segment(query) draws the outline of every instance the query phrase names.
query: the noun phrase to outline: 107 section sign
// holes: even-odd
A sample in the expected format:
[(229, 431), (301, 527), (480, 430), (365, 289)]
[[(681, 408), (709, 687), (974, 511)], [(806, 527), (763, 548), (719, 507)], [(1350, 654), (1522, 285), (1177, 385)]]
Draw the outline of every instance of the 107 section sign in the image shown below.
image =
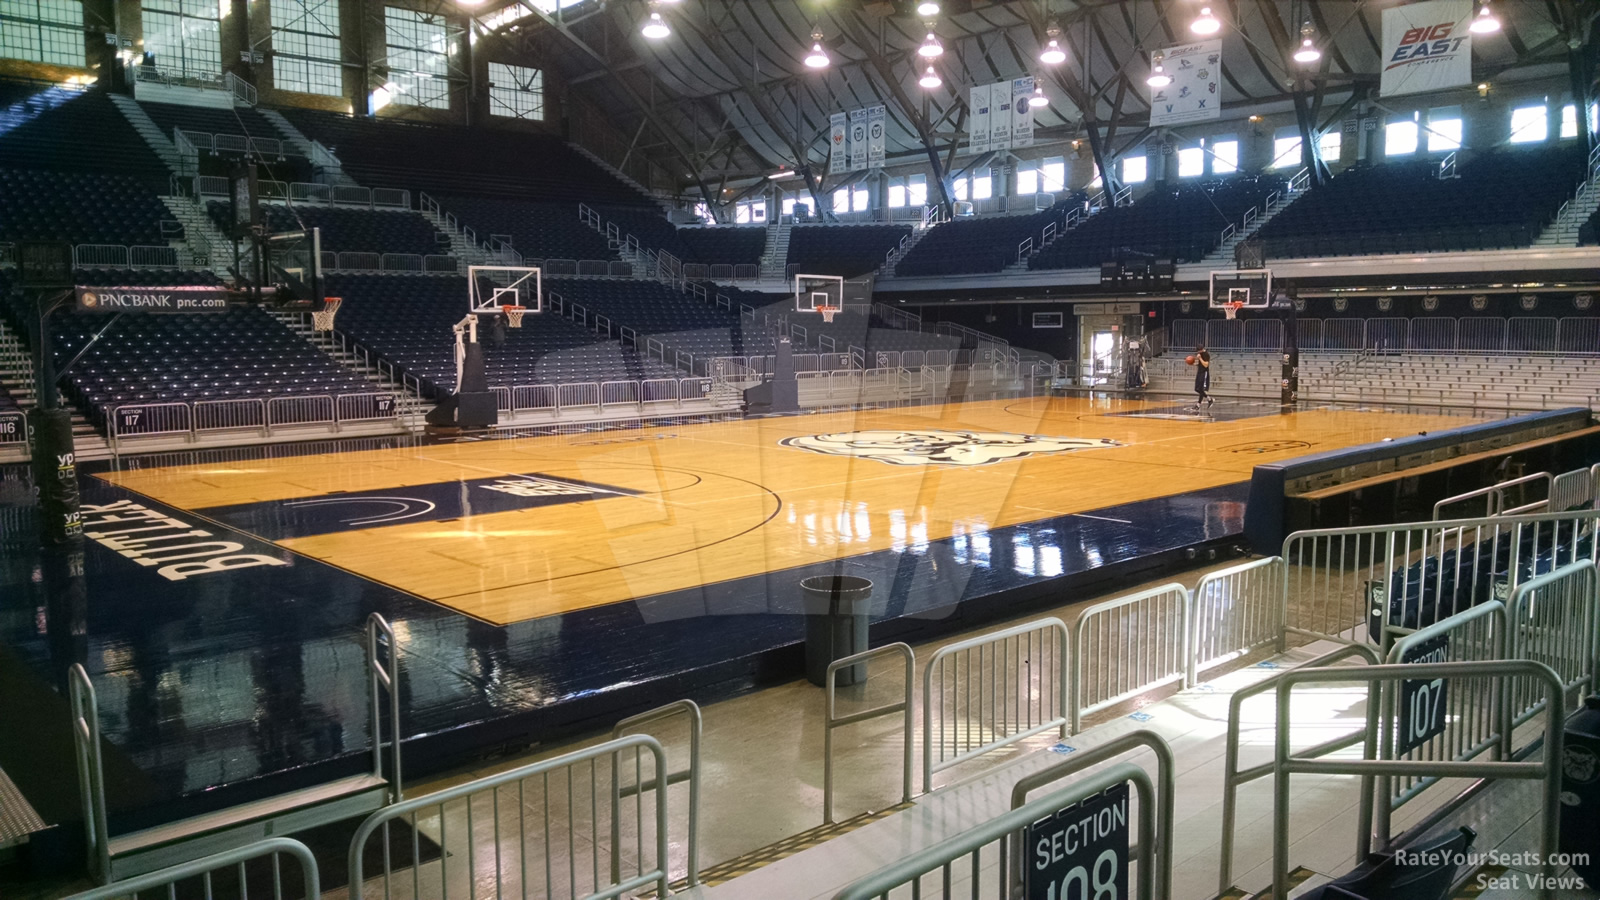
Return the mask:
[(1128, 896), (1129, 825), (1129, 785), (1122, 783), (1029, 825), (1024, 834), (1025, 894), (1026, 900), (1121, 900)]

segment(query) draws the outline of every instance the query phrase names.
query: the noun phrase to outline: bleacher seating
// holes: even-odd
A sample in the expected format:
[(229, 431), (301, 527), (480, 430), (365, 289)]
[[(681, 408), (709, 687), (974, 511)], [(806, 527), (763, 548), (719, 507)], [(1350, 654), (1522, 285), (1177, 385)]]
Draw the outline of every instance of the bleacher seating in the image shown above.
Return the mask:
[(283, 109), (283, 114), (307, 137), (321, 142), (337, 155), (345, 172), (364, 185), (408, 188), (435, 194), (467, 194), (520, 197), (533, 200), (645, 205), (650, 200), (556, 137), (489, 129), (404, 122), (391, 119), (374, 120), (306, 109)]
[[(103, 421), (113, 407), (128, 403), (154, 403), (295, 395), (351, 393), (371, 390), (371, 385), (326, 356), (257, 306), (239, 306), (224, 313), (123, 316), (77, 362), (66, 375), (65, 394), (98, 421)], [(218, 283), (212, 274), (177, 270), (79, 270), (74, 280), (85, 285), (170, 285)], [(52, 316), (54, 352), (58, 365), (70, 360), (111, 319), (111, 315), (90, 313)]]
[[(269, 228), (276, 233), (315, 228), (321, 228), (321, 246), (324, 251), (385, 253), (442, 254), (450, 252), (448, 240), (420, 215), (408, 210), (383, 211), (304, 205), (287, 206), (263, 204), (262, 209)], [(208, 214), (221, 230), (227, 231), (230, 206), (227, 202), (212, 200), (207, 203)]]
[(577, 205), (568, 203), (540, 203), (498, 198), (466, 196), (443, 196), (436, 198), (444, 212), (455, 215), (458, 221), (475, 232), (480, 242), (488, 240), (491, 235), (509, 235), (511, 246), (528, 260), (557, 259), (617, 259), (617, 254), (609, 248), (605, 237), (581, 222), (577, 215)]
[(765, 248), (767, 229), (763, 226), (691, 226), (678, 229), (678, 235), (686, 250), (682, 261), (710, 265), (727, 265), (758, 264)]
[[(166, 245), (160, 222), (173, 217), (145, 183), (131, 175), (0, 169), (0, 241), (61, 240), (76, 243), (144, 245)], [(171, 222), (172, 237), (183, 236), (176, 222)]]
[(1125, 249), (1162, 259), (1172, 259), (1181, 263), (1198, 261), (1218, 246), (1220, 233), (1231, 224), (1238, 224), (1248, 210), (1263, 204), (1269, 194), (1285, 187), (1284, 179), (1266, 176), (1238, 176), (1224, 181), (1201, 184), (1159, 185), (1131, 205), (1103, 210), (1085, 220), (1081, 225), (1059, 237), (1029, 260), (1030, 270), (1095, 267)]
[(165, 193), (169, 186), (169, 171), (102, 90), (91, 90), (69, 95), (59, 87), (37, 92), (19, 108), (10, 106), (0, 124), (0, 168), (28, 169), (101, 174), (118, 174), (134, 177), (154, 192)]
[(656, 338), (669, 348), (693, 355), (697, 360), (707, 357), (744, 355), (770, 352), (771, 340), (762, 329), (742, 327), (736, 304), (732, 311), (722, 310), (691, 295), (655, 281), (612, 282), (583, 279), (546, 278), (546, 290), (559, 294), (565, 301), (576, 303), (638, 333), (642, 337)]
[(1600, 210), (1596, 210), (1580, 227), (1579, 234), (1579, 246), (1600, 245)]
[(853, 277), (873, 271), (883, 264), (887, 254), (912, 233), (909, 225), (876, 224), (872, 225), (797, 225), (791, 230), (788, 251), (788, 264), (791, 270), (800, 273)]
[[(453, 388), (455, 375), (454, 346), (451, 328), (465, 313), (467, 288), (465, 278), (445, 277), (334, 274), (326, 278), (328, 291), (346, 299), (339, 314), (338, 330), (423, 382), (425, 392), (435, 395)], [(498, 347), (481, 331), (490, 386), (506, 386), (677, 377), (686, 373), (644, 358), (632, 350), (548, 311), (525, 319), (522, 328), (507, 329), (504, 347)], [(552, 284), (546, 281), (547, 297)]]
[(235, 107), (227, 109), (141, 101), (140, 106), (170, 139), (177, 128), (214, 135), (219, 134), (247, 136), (253, 138), (283, 141), (284, 137), (262, 114), (252, 107)]
[(1571, 193), (1572, 185), (1584, 176), (1585, 149), (1580, 145), (1527, 148), (1513, 147), (1479, 155), (1459, 167), (1459, 179), (1438, 179), (1434, 163), (1423, 161), (1354, 167), (1301, 197), (1268, 222), (1260, 231), (1268, 259), (1281, 258), (1496, 249), (1529, 246)]
[(957, 219), (934, 226), (895, 266), (896, 276), (926, 276), (999, 272), (1018, 260), (1018, 246), (1031, 236), (1036, 247), (1046, 223), (1061, 218), (1061, 204), (1075, 201), (1065, 200), (1050, 209), (1030, 214)]

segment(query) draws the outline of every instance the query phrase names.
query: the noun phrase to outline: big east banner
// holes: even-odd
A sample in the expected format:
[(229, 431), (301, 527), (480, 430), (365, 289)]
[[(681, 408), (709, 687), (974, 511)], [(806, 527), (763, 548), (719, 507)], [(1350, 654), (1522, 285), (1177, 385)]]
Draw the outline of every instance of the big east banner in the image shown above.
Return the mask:
[(1383, 57), (1380, 92), (1385, 97), (1432, 91), (1471, 83), (1471, 35), (1468, 27), (1472, 12), (1471, 0), (1433, 0), (1426, 2), (1396, 6), (1383, 10)]

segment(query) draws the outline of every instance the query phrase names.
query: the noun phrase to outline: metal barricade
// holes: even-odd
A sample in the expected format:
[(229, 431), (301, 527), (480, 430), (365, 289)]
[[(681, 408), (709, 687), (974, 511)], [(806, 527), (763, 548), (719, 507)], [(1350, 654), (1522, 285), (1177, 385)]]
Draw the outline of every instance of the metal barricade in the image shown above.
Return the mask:
[(78, 267), (128, 267), (129, 250), (125, 245), (98, 244), (80, 244), (73, 247), (73, 266)]
[[(911, 854), (851, 883), (834, 895), (834, 900), (873, 900), (890, 896), (897, 888), (911, 886), (910, 896), (931, 900), (953, 900), (958, 888), (962, 896), (1013, 897), (1023, 896), (1011, 883), (1014, 875), (1007, 867), (990, 863), (1004, 857), (1006, 847), (1026, 826), (1119, 785), (1132, 782), (1138, 797), (1138, 845), (1143, 848), (1157, 847), (1155, 818), (1148, 813), (1154, 806), (1154, 790), (1147, 772), (1137, 766), (1121, 762), (1107, 768), (927, 848)], [(1137, 878), (1136, 900), (1153, 900), (1156, 878)], [(1161, 859), (1170, 855), (1170, 847), (1156, 848)]]
[[(1547, 472), (1538, 472), (1439, 500), (1433, 505), (1433, 521), (1439, 521), (1442, 513), (1447, 507), (1482, 499), (1484, 510), (1482, 514), (1486, 516), (1496, 516), (1506, 512), (1506, 492), (1513, 488), (1541, 483), (1545, 485), (1546, 499), (1553, 495), (1554, 483), (1552, 475)], [(1468, 515), (1476, 515), (1477, 510), (1470, 510)]]
[(600, 383), (600, 404), (601, 408), (618, 405), (629, 405), (638, 406), (641, 401), (641, 387), (638, 381), (609, 381)]
[[(261, 840), (242, 847), (221, 852), (196, 860), (72, 895), (66, 900), (111, 900), (115, 898), (136, 897), (142, 891), (156, 891), (168, 897), (177, 896), (176, 887), (180, 882), (198, 878), (201, 891), (208, 900), (248, 900), (249, 895), (244, 876), (247, 863), (257, 859), (271, 858), (271, 900), (289, 900), (293, 898), (319, 898), (321, 889), (319, 871), (315, 858), (304, 844), (289, 838), (275, 837)], [(292, 890), (293, 882), (285, 880), (280, 858), (285, 856), (293, 859), (300, 868), (299, 891)], [(228, 890), (216, 889), (213, 883), (213, 873), (228, 871), (232, 882)]]
[[(1240, 769), (1240, 752), (1242, 740), (1242, 713), (1244, 701), (1275, 688), (1279, 675), (1235, 691), (1230, 698), (1227, 740), (1225, 752), (1218, 895), (1226, 894), (1233, 885), (1232, 873), (1237, 817), (1237, 794), (1240, 786), (1272, 774), (1274, 766), (1269, 761), (1246, 769)], [(1365, 742), (1368, 757), (1376, 757), (1376, 705), (1368, 709), (1368, 727), (1363, 731), (1325, 741), (1300, 752), (1305, 756), (1314, 758), (1337, 752)], [(1377, 665), (1380, 661), (1376, 651), (1367, 645), (1349, 644), (1300, 664), (1296, 670), (1325, 667), (1349, 657), (1360, 657), (1367, 665)], [(1370, 782), (1362, 789), (1363, 820), (1370, 814), (1372, 792)], [(1370, 834), (1358, 852), (1358, 858), (1364, 856), (1370, 845)]]
[(372, 252), (352, 251), (337, 252), (337, 268), (342, 270), (363, 271), (380, 271), (382, 254)]
[(1282, 557), (1269, 557), (1210, 573), (1200, 579), (1192, 593), (1190, 624), (1193, 640), (1188, 679), (1193, 683), (1199, 671), (1242, 655), (1267, 644), (1281, 642), (1280, 593), (1282, 582), (1283, 561)]
[(423, 258), (422, 254), (402, 253), (382, 253), (380, 260), (380, 270), (387, 272), (420, 272), (424, 270)]
[[(833, 733), (835, 729), (898, 712), (903, 714), (903, 754), (902, 803), (909, 803), (912, 796), (914, 725), (915, 654), (908, 645), (898, 642), (855, 654), (830, 663), (825, 672), (824, 767), (824, 824), (833, 824), (834, 769), (833, 760)], [(875, 707), (843, 716), (836, 716), (836, 674), (840, 669), (867, 663), (874, 657), (898, 654), (904, 661), (904, 698), (899, 702)]]
[(1065, 737), (1070, 720), (1068, 706), (1070, 669), (1067, 658), (1069, 633), (1066, 624), (1053, 616), (944, 646), (934, 653), (923, 675), (923, 792), (931, 792), (935, 773), (1053, 728)]
[(599, 410), (601, 401), (600, 388), (598, 383), (592, 382), (580, 383), (562, 384), (558, 386), (558, 409), (581, 408), (592, 408)]
[(1119, 703), (1144, 691), (1176, 681), (1187, 684), (1191, 643), (1190, 592), (1180, 584), (1172, 583), (1138, 593), (1098, 603), (1085, 610), (1072, 626), (1070, 731), (1079, 732), (1083, 716)]
[[(612, 729), (611, 740), (621, 739), (630, 730), (652, 723), (682, 715), (688, 720), (689, 759), (687, 769), (668, 772), (665, 779), (667, 788), (680, 783), (688, 782), (686, 869), (686, 883), (691, 887), (699, 885), (698, 832), (700, 797), (701, 747), (703, 728), (701, 709), (692, 701), (684, 699), (620, 720)], [(624, 798), (637, 795), (643, 783), (636, 779), (632, 785), (622, 786), (618, 781), (618, 773), (613, 769), (613, 786)], [(668, 799), (664, 790), (657, 801), (668, 807)], [(617, 845), (617, 822), (613, 820), (613, 845)], [(650, 788), (659, 787), (659, 781), (653, 781)]]
[(1553, 512), (1569, 511), (1591, 507), (1595, 499), (1594, 478), (1591, 469), (1579, 469), (1557, 475), (1550, 484), (1548, 508)]
[(232, 430), (258, 430), (265, 434), (267, 427), (265, 402), (259, 398), (239, 398), (235, 399), (196, 401), (193, 405), (193, 423), (195, 433)]
[(679, 403), (700, 399), (712, 399), (714, 382), (712, 378), (699, 377), (681, 378), (678, 383)]
[[(1541, 683), (1546, 703), (1559, 705), (1563, 691), (1559, 677), (1545, 665), (1523, 659), (1486, 662), (1386, 665), (1363, 668), (1356, 673), (1324, 668), (1286, 672), (1277, 683), (1277, 721), (1273, 768), (1275, 792), (1273, 806), (1273, 897), (1290, 897), (1289, 864), (1290, 845), (1288, 828), (1292, 775), (1303, 774), (1373, 777), (1413, 776), (1522, 779), (1542, 781), (1543, 803), (1539, 818), (1541, 873), (1553, 878), (1559, 828), (1563, 736), (1561, 716), (1547, 716), (1539, 761), (1312, 759), (1290, 751), (1291, 699), (1295, 687), (1360, 682), (1378, 686), (1380, 694), (1403, 692), (1402, 682), (1453, 681), (1474, 678), (1500, 682), (1524, 677)], [(1368, 696), (1367, 704), (1383, 703), (1383, 698)], [(1371, 822), (1363, 821), (1358, 831), (1370, 830)]]
[(1576, 511), (1303, 531), (1289, 535), (1282, 546), (1285, 563), (1282, 618), (1285, 633), (1323, 639), (1372, 643), (1386, 650), (1395, 636), (1433, 623), (1455, 612), (1490, 599), (1507, 600), (1521, 582), (1577, 559), (1595, 560), (1595, 532), (1600, 510)]
[(334, 401), (332, 395), (293, 395), (269, 398), (267, 405), (267, 420), (269, 428), (287, 425), (335, 424)]
[(512, 411), (525, 411), (547, 409), (555, 409), (557, 405), (557, 389), (555, 385), (521, 385), (511, 387), (512, 403)]
[[(1600, 664), (1600, 578), (1593, 560), (1579, 560), (1525, 582), (1516, 589), (1506, 607), (1510, 631), (1510, 658), (1536, 661), (1548, 666), (1558, 675), (1568, 696), (1561, 714), (1581, 706), (1583, 696), (1596, 690), (1596, 666)], [(1513, 727), (1528, 721), (1543, 709), (1527, 681), (1514, 682), (1508, 705)]]
[(178, 402), (132, 404), (118, 406), (112, 410), (109, 429), (113, 448), (125, 438), (193, 433), (192, 409), (186, 404)]
[(646, 404), (653, 403), (675, 402), (679, 401), (679, 382), (675, 379), (648, 379), (639, 383), (640, 391), (639, 402)]
[(513, 400), (512, 392), (510, 388), (505, 386), (492, 386), (489, 386), (489, 392), (494, 396), (497, 410), (502, 412), (511, 411)]
[(168, 245), (133, 245), (128, 248), (128, 265), (133, 268), (176, 268), (179, 263), (176, 248)]
[[(1442, 679), (1408, 686), (1404, 692), (1388, 692), (1380, 715), (1398, 727), (1385, 729), (1379, 748), (1379, 758), (1394, 760), (1470, 760), (1487, 753), (1498, 759), (1509, 759), (1511, 734), (1499, 683), (1477, 679), (1445, 692)], [(1506, 609), (1499, 601), (1489, 601), (1399, 638), (1389, 649), (1385, 664), (1472, 663), (1508, 659), (1508, 635)], [(1379, 778), (1377, 830), (1381, 844), (1389, 841), (1393, 813), (1438, 781), (1437, 777), (1421, 775), (1386, 775)], [(1403, 702), (1413, 708), (1398, 709)]]
[(340, 394), (335, 397), (336, 422), (343, 423), (384, 420), (399, 418), (399, 403), (395, 394), (387, 392), (364, 392)]
[[(668, 771), (660, 742), (646, 735), (633, 735), (387, 806), (365, 819), (352, 839), (348, 859), (351, 900), (388, 897), (402, 888), (436, 898), (529, 896), (541, 886), (545, 898), (618, 898), (652, 887), (661, 898), (668, 894), (669, 829), (663, 784)], [(425, 865), (395, 865), (386, 853), (379, 871), (367, 873), (368, 842), (377, 834), (387, 847), (393, 821), (405, 821), (411, 829), (416, 860), (418, 827), (427, 825), (440, 849), (439, 859)], [(618, 773), (633, 770), (631, 815)], [(645, 797), (654, 792), (653, 822), (646, 818)], [(624, 858), (624, 844), (635, 853), (629, 866)], [(649, 848), (646, 833), (654, 828)]]

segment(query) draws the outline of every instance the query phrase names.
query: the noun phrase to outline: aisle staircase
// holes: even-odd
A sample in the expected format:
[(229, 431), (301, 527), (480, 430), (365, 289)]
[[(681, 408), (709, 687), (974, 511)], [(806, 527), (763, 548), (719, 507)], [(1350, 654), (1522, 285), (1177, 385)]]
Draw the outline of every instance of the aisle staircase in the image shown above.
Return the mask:
[(321, 143), (308, 138), (277, 110), (257, 107), (257, 112), (270, 121), (283, 137), (313, 163), (317, 173), (317, 181), (331, 185), (360, 186), (357, 182), (343, 171), (340, 159)]
[(1308, 171), (1302, 168), (1289, 182), (1286, 190), (1280, 194), (1275, 193), (1260, 207), (1254, 208), (1246, 213), (1242, 222), (1225, 230), (1227, 236), (1223, 238), (1216, 250), (1201, 259), (1200, 265), (1212, 268), (1233, 268), (1235, 248), (1241, 243), (1257, 234), (1272, 219), (1309, 190), (1310, 184)]
[(376, 389), (391, 392), (395, 395), (398, 418), (403, 422), (409, 423), (417, 420), (434, 406), (432, 402), (425, 399), (408, 385), (391, 381), (387, 375), (378, 369), (375, 358), (353, 352), (353, 344), (340, 340), (336, 331), (316, 331), (308, 314), (289, 311), (268, 311), (269, 315), (276, 319), (291, 331), (348, 370), (373, 384)]
[(149, 116), (141, 106), (131, 97), (123, 94), (109, 93), (109, 98), (153, 152), (159, 157), (174, 176), (189, 176), (197, 173), (189, 171), (182, 156), (174, 143)]
[(781, 221), (781, 219), (770, 222), (767, 227), (766, 245), (760, 260), (760, 277), (763, 281), (770, 280), (782, 281), (786, 279), (789, 244), (793, 227), (793, 223)]
[[(20, 335), (5, 322), (0, 321), (0, 383), (22, 410), (27, 411), (38, 405), (32, 361), (32, 353)], [(78, 461), (106, 459), (113, 455), (107, 442), (82, 411), (64, 397), (61, 404), (70, 410), (75, 454)]]
[(224, 275), (232, 261), (232, 242), (221, 232), (202, 205), (204, 199), (186, 196), (170, 195), (159, 198), (173, 216), (184, 228), (185, 236), (182, 247), (178, 250), (180, 267), (195, 267), (208, 269), (220, 275)]
[(1578, 245), (1580, 229), (1595, 211), (1600, 208), (1600, 146), (1590, 153), (1586, 170), (1586, 180), (1579, 184), (1573, 196), (1560, 210), (1552, 223), (1544, 229), (1534, 243), (1534, 247), (1574, 247)]

